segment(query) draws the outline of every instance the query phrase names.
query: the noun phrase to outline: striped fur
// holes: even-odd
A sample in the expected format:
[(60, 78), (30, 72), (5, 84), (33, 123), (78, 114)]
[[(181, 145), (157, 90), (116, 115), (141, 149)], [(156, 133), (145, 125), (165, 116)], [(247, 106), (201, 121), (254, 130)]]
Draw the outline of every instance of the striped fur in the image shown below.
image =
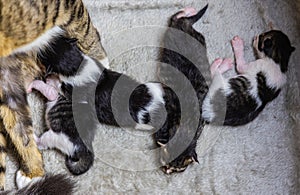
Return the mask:
[(67, 32), (68, 36), (78, 39), (78, 46), (83, 52), (99, 60), (105, 59), (106, 55), (100, 41), (100, 37), (98, 32), (91, 22), (89, 15), (81, 0), (44, 0), (26, 1), (28, 0), (13, 1), (1, 0), (0, 3), (1, 7), (0, 34), (0, 41), (1, 45), (0, 56), (3, 57), (9, 55), (17, 49), (24, 48), (31, 51), (31, 47), (24, 47), (29, 45), (49, 30), (57, 26)]

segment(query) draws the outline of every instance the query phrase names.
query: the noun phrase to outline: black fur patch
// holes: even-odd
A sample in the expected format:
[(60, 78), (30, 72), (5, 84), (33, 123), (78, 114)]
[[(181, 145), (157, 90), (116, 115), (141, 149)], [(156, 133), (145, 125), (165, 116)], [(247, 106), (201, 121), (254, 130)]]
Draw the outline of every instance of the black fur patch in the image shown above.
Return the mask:
[[(164, 99), (167, 112), (167, 119), (163, 126), (154, 134), (154, 138), (158, 145), (163, 145), (161, 152), (161, 160), (164, 165), (162, 169), (165, 173), (179, 172), (184, 171), (188, 165), (197, 160), (197, 155), (195, 149), (197, 140), (201, 134), (204, 124), (201, 114), (202, 102), (208, 90), (206, 82), (200, 71), (204, 67), (209, 67), (206, 51), (205, 40), (202, 34), (196, 31), (192, 26), (205, 12), (208, 6), (206, 6), (194, 16), (190, 17), (177, 18), (177, 13), (170, 18), (169, 27), (175, 28), (167, 30), (164, 37), (164, 42), (159, 61), (165, 63), (159, 66), (159, 79), (170, 88), (164, 87), (165, 95)], [(180, 108), (182, 105), (186, 109), (183, 113)], [(190, 85), (196, 94), (192, 94)], [(201, 112), (197, 120), (197, 113)], [(186, 79), (181, 79), (183, 74)], [(170, 68), (171, 65), (175, 69)], [(199, 107), (196, 106), (198, 103)]]
[(56, 40), (51, 41), (50, 46), (45, 49), (38, 52), (38, 58), (42, 64), (46, 67), (47, 73), (58, 73), (64, 76), (74, 76), (78, 70), (83, 60), (83, 56), (81, 52), (77, 46), (76, 45), (76, 40), (74, 39), (68, 39), (64, 37), (58, 37), (54, 39)]
[(281, 70), (284, 74), (288, 69), (288, 64), (291, 53), (295, 50), (295, 48), (291, 46), (291, 44), (289, 38), (283, 32), (276, 30), (272, 30), (265, 33), (262, 33), (259, 37), (258, 49), (263, 52), (265, 53), (265, 55), (273, 59), (276, 63), (280, 65), (281, 69)]

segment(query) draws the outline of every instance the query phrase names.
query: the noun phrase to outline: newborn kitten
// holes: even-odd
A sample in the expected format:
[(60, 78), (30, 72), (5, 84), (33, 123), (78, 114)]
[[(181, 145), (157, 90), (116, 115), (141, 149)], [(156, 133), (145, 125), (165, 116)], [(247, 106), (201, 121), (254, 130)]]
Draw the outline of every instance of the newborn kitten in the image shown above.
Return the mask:
[(286, 73), (288, 68), (288, 64), (291, 53), (296, 49), (291, 46), (290, 41), (286, 35), (280, 31), (276, 30), (272, 30), (255, 37), (253, 43), (254, 49), (258, 57), (258, 59), (247, 64), (244, 58), (244, 44), (241, 38), (237, 36), (233, 38), (231, 42), (236, 60), (236, 67), (238, 74), (237, 76), (230, 78), (224, 78), (222, 74), (233, 67), (232, 62), (227, 60), (218, 59), (211, 65), (211, 74), (213, 81), (206, 98), (203, 103), (203, 118), (208, 122), (213, 122), (220, 124), (233, 126), (244, 125), (255, 119), (268, 103), (276, 98), (279, 94), (286, 81)]
[(201, 112), (202, 102), (208, 90), (208, 86), (202, 73), (209, 65), (206, 53), (206, 47), (205, 40), (202, 34), (196, 31), (193, 26), (204, 14), (208, 6), (207, 5), (198, 12), (193, 8), (186, 8), (172, 16), (169, 22), (168, 29), (163, 38), (163, 48), (159, 60), (162, 63), (159, 68), (158, 76), (161, 81), (173, 90), (164, 88), (166, 100), (167, 119), (163, 127), (154, 134), (154, 138), (158, 146), (161, 146), (161, 161), (163, 165), (162, 170), (168, 174), (175, 172), (183, 172), (188, 166), (194, 162), (198, 162), (197, 158), (196, 147), (197, 141), (203, 129), (204, 121), (201, 116)]
[[(72, 63), (73, 70), (79, 70), (75, 77), (59, 76), (62, 83), (59, 96), (63, 96), (70, 104), (85, 103), (89, 105), (90, 110), (82, 112), (78, 114), (91, 113), (98, 115), (89, 117), (97, 120), (101, 123), (116, 126), (125, 126), (150, 129), (152, 125), (155, 129), (160, 129), (154, 134), (154, 138), (162, 153), (161, 158), (163, 165), (162, 169), (165, 173), (180, 172), (185, 170), (190, 163), (197, 162), (197, 155), (195, 149), (197, 140), (202, 132), (204, 122), (201, 116), (201, 108), (204, 97), (208, 89), (206, 82), (200, 71), (204, 64), (208, 64), (204, 37), (191, 26), (205, 13), (207, 6), (197, 13), (195, 9), (191, 8), (187, 8), (172, 16), (169, 26), (177, 31), (167, 31), (164, 38), (165, 47), (161, 53), (160, 61), (170, 65), (179, 70), (187, 79), (183, 80), (173, 71), (163, 66), (160, 67), (160, 79), (172, 88), (170, 88), (163, 84), (157, 83), (147, 83), (142, 85), (125, 75), (109, 70), (103, 68), (100, 63), (82, 54), (78, 54), (76, 46), (72, 41), (62, 38), (52, 45), (53, 51), (59, 51), (57, 54), (50, 51), (45, 52), (42, 56), (44, 63), (52, 63), (50, 72), (55, 73), (61, 73), (60, 64), (65, 64)], [(93, 135), (93, 128), (80, 128), (76, 125), (78, 133), (73, 137), (80, 137), (84, 143), (92, 141), (93, 136), (87, 136), (87, 139), (82, 138), (82, 134), (87, 133)], [(41, 145), (48, 145), (46, 140), (49, 139), (51, 143), (58, 144), (51, 141), (51, 136), (43, 138), (43, 136), (37, 141)], [(68, 145), (60, 146), (61, 150), (70, 156), (74, 155), (65, 151)], [(39, 90), (46, 95), (43, 85), (39, 88), (37, 84), (34, 88)], [(187, 112), (181, 112), (181, 104), (186, 106)], [(180, 103), (177, 95), (186, 97)], [(194, 95), (188, 90), (191, 89), (197, 91)], [(116, 85), (121, 83), (117, 91), (115, 91)], [(58, 136), (63, 137), (61, 133), (55, 132)], [(67, 112), (73, 112), (70, 106)], [(57, 118), (63, 121), (64, 116)], [(76, 148), (73, 141), (73, 146), (68, 148)], [(182, 116), (187, 120), (181, 121)], [(178, 49), (178, 53), (171, 50)], [(99, 74), (95, 74), (97, 67)], [(77, 120), (66, 119), (72, 122)], [(85, 76), (81, 80), (82, 73)], [(49, 99), (53, 99), (50, 94)], [(65, 48), (63, 52), (61, 48)]]
[[(74, 41), (60, 36), (51, 46), (52, 49), (43, 54), (43, 59), (44, 63), (52, 63), (51, 69), (47, 74), (57, 74), (57, 76), (47, 76), (46, 83), (40, 80), (36, 80), (32, 82), (28, 90), (30, 92), (35, 89), (41, 92), (48, 100), (46, 112), (46, 119), (49, 130), (44, 133), (40, 138), (36, 137), (37, 144), (41, 149), (52, 148), (56, 148), (67, 155), (66, 161), (66, 165), (70, 172), (76, 175), (86, 172), (92, 165), (94, 158), (92, 143), (98, 122), (109, 125), (121, 127), (133, 127), (138, 129), (151, 130), (152, 126), (161, 125), (152, 121), (160, 121), (164, 119), (160, 113), (164, 113), (164, 93), (161, 84), (157, 83), (151, 83), (141, 84), (127, 76), (104, 68), (99, 62), (81, 53)], [(59, 68), (64, 67), (68, 62), (72, 63), (67, 67), (71, 67), (71, 73), (77, 69), (77, 74), (69, 76)], [(54, 53), (59, 50), (59, 53)]]

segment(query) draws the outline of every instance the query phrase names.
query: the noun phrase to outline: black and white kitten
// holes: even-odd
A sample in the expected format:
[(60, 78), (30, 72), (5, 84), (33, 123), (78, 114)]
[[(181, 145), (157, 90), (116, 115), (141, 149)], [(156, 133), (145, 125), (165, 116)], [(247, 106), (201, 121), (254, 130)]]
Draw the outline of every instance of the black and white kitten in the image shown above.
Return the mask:
[[(165, 84), (155, 83), (140, 84), (127, 76), (104, 68), (96, 61), (81, 53), (74, 42), (63, 37), (52, 43), (52, 49), (40, 55), (42, 63), (51, 68), (48, 73), (57, 73), (62, 84), (59, 88), (60, 93), (57, 99), (52, 97), (51, 92), (56, 90), (43, 83), (34, 82), (31, 87), (37, 89), (50, 99), (55, 99), (53, 103), (48, 103), (47, 113), (50, 129), (37, 140), (40, 146), (57, 148), (68, 155), (66, 162), (69, 169), (73, 174), (80, 174), (88, 170), (92, 162), (88, 163), (80, 163), (87, 161), (80, 159), (87, 157), (92, 150), (92, 143), (94, 132), (93, 127), (83, 125), (88, 123), (92, 124), (97, 120), (102, 123), (115, 126), (127, 126), (148, 129), (152, 126), (159, 129), (154, 135), (154, 139), (161, 150), (161, 160), (163, 164), (162, 170), (166, 173), (180, 172), (185, 170), (190, 163), (197, 162), (197, 155), (195, 149), (197, 140), (202, 132), (204, 122), (201, 116), (201, 108), (204, 97), (209, 89), (200, 71), (202, 67), (208, 67), (204, 37), (191, 26), (198, 21), (206, 11), (207, 6), (198, 12), (192, 8), (186, 8), (172, 16), (169, 25), (170, 29), (166, 33), (164, 37), (164, 48), (161, 52), (160, 60), (163, 64), (160, 68), (159, 77)], [(50, 110), (56, 107), (60, 109), (60, 100), (62, 104), (79, 106), (78, 113), (73, 111), (71, 106), (66, 106), (65, 110)], [(52, 114), (57, 116), (57, 130), (53, 131), (50, 118)], [(71, 119), (76, 115), (69, 114), (67, 118), (65, 113), (76, 113), (82, 120), (83, 126), (77, 125), (78, 120)], [(85, 154), (75, 152), (80, 148), (88, 148), (82, 150)], [(170, 70), (164, 64), (168, 64), (176, 69)], [(62, 127), (68, 124), (67, 133)], [(76, 165), (76, 169), (70, 168), (70, 164)], [(91, 111), (85, 111), (80, 106), (85, 107)], [(115, 91), (116, 85), (123, 84)], [(185, 105), (185, 109), (181, 111), (181, 105)], [(90, 115), (95, 112), (97, 116)], [(187, 79), (181, 78), (182, 74)], [(66, 71), (65, 67), (70, 67)]]
[(167, 119), (163, 127), (154, 134), (154, 138), (158, 146), (161, 146), (161, 160), (163, 164), (162, 170), (167, 174), (184, 171), (188, 166), (194, 162), (198, 162), (195, 148), (199, 137), (202, 132), (204, 125), (204, 121), (201, 115), (201, 109), (203, 100), (208, 90), (208, 86), (202, 73), (209, 65), (206, 49), (205, 39), (203, 35), (195, 30), (193, 26), (203, 15), (206, 12), (208, 5), (198, 12), (193, 8), (186, 8), (172, 16), (169, 22), (168, 29), (163, 38), (163, 47), (161, 51), (159, 61), (163, 63), (159, 67), (158, 76), (160, 81), (172, 89), (173, 91), (165, 88)]
[[(70, 172), (76, 175), (86, 172), (92, 165), (94, 158), (92, 143), (98, 122), (109, 125), (149, 130), (157, 125), (151, 122), (156, 118), (160, 120), (165, 119), (158, 113), (164, 113), (164, 93), (161, 84), (157, 83), (151, 83), (141, 84), (127, 76), (104, 68), (99, 62), (81, 53), (76, 44), (76, 41), (61, 37), (53, 42), (50, 50), (44, 53), (40, 57), (41, 61), (46, 67), (51, 64), (51, 70), (47, 70), (50, 75), (46, 79), (46, 83), (40, 80), (36, 80), (32, 82), (28, 90), (36, 89), (42, 93), (48, 100), (46, 112), (46, 120), (49, 130), (36, 139), (37, 144), (41, 149), (52, 148), (58, 149), (67, 155), (66, 161), (66, 165)], [(64, 67), (69, 67), (68, 71)]]
[(268, 103), (276, 98), (279, 94), (283, 86), (286, 82), (286, 73), (288, 68), (288, 64), (291, 53), (296, 49), (291, 46), (290, 41), (286, 35), (280, 31), (276, 30), (272, 30), (255, 37), (253, 43), (254, 49), (259, 59), (249, 63), (246, 63), (244, 56), (244, 44), (241, 38), (237, 36), (232, 39), (231, 41), (236, 61), (236, 69), (239, 74), (231, 78), (224, 78), (222, 74), (233, 67), (232, 62), (228, 60), (217, 59), (211, 66), (211, 73), (213, 80), (207, 96), (204, 101), (203, 106), (203, 118), (209, 122), (215, 122), (219, 124), (234, 126), (246, 124), (255, 119)]

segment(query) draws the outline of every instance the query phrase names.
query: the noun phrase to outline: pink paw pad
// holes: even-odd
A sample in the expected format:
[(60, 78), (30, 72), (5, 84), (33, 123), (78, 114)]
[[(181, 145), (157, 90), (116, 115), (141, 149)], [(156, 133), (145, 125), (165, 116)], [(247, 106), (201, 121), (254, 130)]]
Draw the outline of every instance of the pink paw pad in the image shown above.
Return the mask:
[(243, 40), (238, 36), (235, 36), (231, 41), (232, 47), (235, 49), (239, 50), (243, 50), (244, 44)]
[(218, 67), (222, 64), (223, 60), (224, 59), (218, 58), (212, 63), (212, 64), (210, 68), (211, 75), (214, 76), (214, 75), (218, 69)]
[(221, 74), (233, 68), (234, 64), (233, 66), (233, 60), (229, 58), (225, 58), (227, 59), (224, 59), (220, 66), (219, 65), (218, 70)]
[(197, 12), (194, 8), (190, 7), (187, 7), (181, 10), (181, 11), (177, 16), (178, 19), (184, 17), (189, 17), (193, 16), (197, 14)]

